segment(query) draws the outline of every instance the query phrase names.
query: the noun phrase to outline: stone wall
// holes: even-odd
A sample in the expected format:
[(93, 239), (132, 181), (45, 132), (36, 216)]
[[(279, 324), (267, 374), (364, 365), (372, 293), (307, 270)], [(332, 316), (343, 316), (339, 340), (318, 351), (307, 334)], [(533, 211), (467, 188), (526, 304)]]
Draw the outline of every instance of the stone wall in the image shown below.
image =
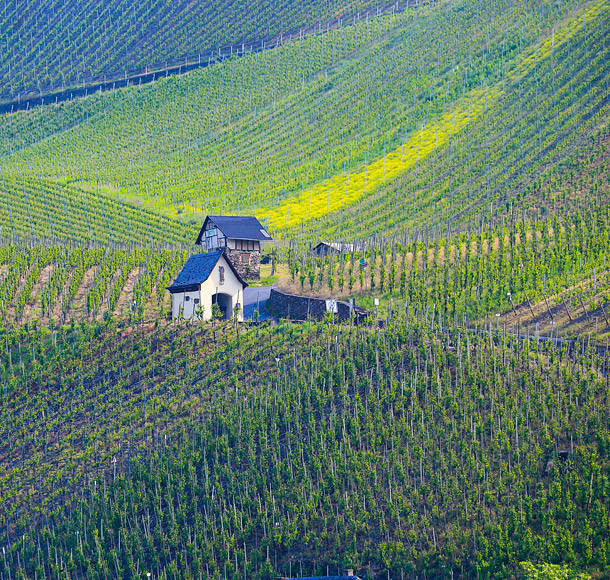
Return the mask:
[[(256, 250), (252, 251), (236, 250), (228, 248), (225, 248), (225, 254), (241, 277), (245, 280), (256, 280), (260, 279), (260, 260), (261, 256), (260, 251)], [(242, 264), (242, 254), (249, 253), (250, 255), (250, 260), (249, 264)]]
[[(272, 288), (266, 307), (267, 311), (276, 316), (283, 318), (288, 318), (294, 320), (306, 320), (310, 317), (316, 319), (323, 319), (326, 313), (326, 301), (323, 299), (288, 294)], [(347, 302), (337, 301), (337, 312), (336, 317), (342, 321), (346, 321), (350, 319), (350, 308)], [(366, 317), (367, 311), (356, 306), (354, 313), (357, 321), (363, 320)]]

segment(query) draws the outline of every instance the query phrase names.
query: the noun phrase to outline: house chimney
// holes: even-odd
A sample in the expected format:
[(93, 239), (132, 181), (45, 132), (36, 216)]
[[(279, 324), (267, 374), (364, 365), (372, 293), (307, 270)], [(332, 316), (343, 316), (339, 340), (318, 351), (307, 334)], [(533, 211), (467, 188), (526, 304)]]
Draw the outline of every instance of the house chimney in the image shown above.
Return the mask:
[(344, 572), (344, 576), (350, 576), (350, 577), (354, 575), (353, 570), (354, 569), (345, 569)]

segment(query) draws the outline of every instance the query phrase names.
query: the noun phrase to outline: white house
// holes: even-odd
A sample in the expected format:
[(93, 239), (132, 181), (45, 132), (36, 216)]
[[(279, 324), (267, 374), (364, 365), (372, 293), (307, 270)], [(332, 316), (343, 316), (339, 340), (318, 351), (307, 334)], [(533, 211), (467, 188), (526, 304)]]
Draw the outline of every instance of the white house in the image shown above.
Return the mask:
[(193, 255), (189, 258), (184, 267), (172, 285), (167, 288), (172, 296), (172, 314), (173, 318), (180, 316), (187, 319), (195, 319), (208, 320), (212, 318), (213, 306), (217, 304), (223, 319), (232, 319), (236, 307), (238, 307), (237, 320), (243, 321), (243, 290), (248, 286), (221, 250)]

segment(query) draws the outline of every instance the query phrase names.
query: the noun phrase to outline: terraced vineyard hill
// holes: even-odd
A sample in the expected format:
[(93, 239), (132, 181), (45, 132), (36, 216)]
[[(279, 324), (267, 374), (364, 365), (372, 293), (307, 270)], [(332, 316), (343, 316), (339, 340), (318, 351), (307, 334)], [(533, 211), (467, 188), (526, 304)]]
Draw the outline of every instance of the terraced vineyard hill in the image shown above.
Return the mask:
[(171, 327), (119, 334), (114, 326), (66, 328), (51, 334), (34, 326), (0, 333), (7, 350), (0, 359), (6, 380), (0, 410), (0, 486), (4, 553), (0, 568), (5, 577), (52, 577), (67, 571), (72, 578), (139, 578), (148, 571), (158, 578), (245, 577), (269, 579), (279, 574), (318, 574), (348, 565), (361, 576), (419, 577), (514, 578), (522, 560), (560, 562), (602, 574), (607, 564), (608, 514), (608, 360), (582, 342), (569, 348), (551, 343), (518, 340), (490, 330), (478, 335), (457, 329), (442, 332), (428, 311), (421, 309), (381, 330), (290, 324), (269, 328)]
[[(499, 228), (441, 238), (385, 240), (341, 257), (314, 258), (295, 244), (286, 251), (292, 279), (320, 291), (347, 286), (361, 304), (368, 293), (382, 297), (383, 328), (312, 322), (274, 326), (164, 322), (164, 288), (189, 254), (156, 248), (123, 250), (8, 245), (0, 248), (1, 340), (0, 486), (2, 542), (9, 547), (0, 573), (47, 576), (67, 569), (74, 578), (139, 577), (145, 569), (159, 577), (242, 576), (269, 579), (297, 567), (301, 574), (321, 573), (328, 567), (352, 566), (373, 577), (440, 575), (448, 567), (465, 578), (514, 578), (521, 560), (550, 561), (602, 574), (606, 568), (608, 524), (608, 346), (610, 301), (608, 208), (592, 213), (530, 224), (520, 220)], [(541, 296), (559, 326), (534, 328), (524, 311), (539, 309), (536, 298)], [(564, 308), (574, 314), (574, 327), (557, 316)], [(572, 336), (580, 323), (589, 335)]]
[(92, 78), (116, 77), (142, 71), (147, 67), (154, 69), (163, 68), (168, 61), (172, 63), (202, 54), (207, 60), (209, 51), (228, 45), (257, 42), (317, 25), (343, 15), (350, 15), (373, 5), (365, 0), (311, 0), (307, 2), (245, 2), (241, 1), (171, 2), (159, 0), (144, 3), (131, 0), (109, 3), (92, 0), (77, 3), (60, 0), (49, 2), (27, 2), (23, 0), (13, 0), (3, 4), (0, 10), (0, 98), (42, 89), (76, 86)]
[[(289, 35), (286, 43), (150, 82), (0, 116), (0, 579), (268, 580), (326, 574), (348, 568), (367, 580), (602, 580), (610, 577), (610, 53), (610, 0), (442, 0), (362, 15), (308, 35)], [(0, 92), (112, 67), (141, 66), (146, 60), (307, 25), (367, 5), (363, 0), (239, 4), (147, 2), (27, 3), (0, 5)], [(277, 289), (314, 298), (354, 300), (369, 313), (342, 322), (327, 309), (321, 320), (295, 309), (247, 322), (170, 318), (167, 288), (194, 249), (192, 244), (205, 215), (256, 215), (276, 239), (267, 244)], [(318, 254), (313, 241), (344, 242)]]
[[(583, 192), (560, 201), (551, 184), (564, 182), (580, 171), (596, 192), (595, 200), (604, 203), (607, 195), (608, 44), (608, 0), (560, 5), (554, 2), (522, 4), (499, 0), (489, 3), (466, 1), (433, 5), (365, 21), (268, 51), (148, 85), (3, 117), (0, 127), (3, 171), (10, 176), (35, 170), (46, 179), (69, 179), (90, 190), (112, 192), (129, 201), (137, 200), (153, 211), (200, 220), (205, 213), (238, 212), (257, 214), (277, 236), (353, 236), (408, 231), (423, 227), (467, 227), (468, 222), (498, 218), (516, 209), (526, 209), (533, 215), (578, 210)], [(584, 148), (599, 160), (594, 178), (572, 162), (588, 163)]]

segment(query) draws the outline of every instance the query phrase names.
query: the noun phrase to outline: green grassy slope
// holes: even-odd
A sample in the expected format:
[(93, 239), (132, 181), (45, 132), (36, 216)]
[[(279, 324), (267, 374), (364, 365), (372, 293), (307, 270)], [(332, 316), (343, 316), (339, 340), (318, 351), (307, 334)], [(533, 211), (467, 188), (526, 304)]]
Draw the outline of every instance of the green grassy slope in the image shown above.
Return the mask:
[(1, 337), (11, 355), (2, 353), (3, 374), (7, 377), (0, 406), (0, 478), (2, 543), (7, 549), (0, 566), (3, 576), (52, 577), (66, 570), (72, 578), (140, 578), (148, 571), (156, 577), (271, 578), (278, 575), (309, 575), (348, 566), (364, 577), (444, 577), (453, 572), (463, 578), (514, 578), (520, 560), (563, 562), (578, 568), (601, 572), (607, 565), (609, 525), (607, 363), (581, 344), (570, 350), (543, 343), (525, 343), (501, 336), (455, 332), (449, 337), (430, 325), (431, 317), (423, 310), (407, 325), (399, 320), (382, 330), (299, 325), (223, 332), (206, 327), (117, 334), (115, 329), (80, 327), (50, 336), (30, 327)]
[[(539, 210), (543, 204), (537, 187), (561, 174), (566, 161), (603, 132), (607, 115), (607, 3), (603, 0), (561, 7), (554, 3), (518, 4), (498, 0), (490, 4), (473, 1), (442, 3), (413, 12), (375, 19), (281, 48), (147, 86), (95, 97), (94, 105), (70, 104), (3, 117), (0, 132), (7, 136), (3, 146), (5, 173), (36, 166), (41, 174), (55, 179), (68, 176), (92, 188), (118, 190), (125, 198), (142, 200), (152, 209), (172, 215), (238, 211), (258, 214), (277, 234), (291, 236), (302, 229), (309, 236), (365, 235), (468, 220), (507, 211), (516, 200), (528, 197), (527, 205)], [(45, 128), (31, 133), (31, 125)]]
[(445, 146), (436, 148), (433, 143), (438, 123), (426, 123), (422, 132), (424, 139), (427, 131), (432, 150), (426, 159), (397, 177), (394, 183), (379, 186), (377, 191), (340, 217), (323, 217), (309, 228), (345, 233), (346, 229), (354, 235), (363, 230), (383, 232), (409, 230), (420, 227), (463, 227), (472, 221), (497, 219), (508, 213), (526, 211), (529, 218), (543, 216), (548, 212), (560, 215), (567, 211), (578, 211), (594, 203), (607, 204), (609, 191), (607, 146), (608, 120), (610, 109), (607, 37), (610, 26), (608, 7), (600, 4), (596, 16), (587, 12), (557, 28), (555, 34), (526, 51), (504, 70), (500, 80), (489, 84), (482, 80), (479, 94), (465, 92), (462, 110), (469, 109), (469, 118), (465, 128), (454, 134)]
[[(511, 291), (516, 305), (545, 291), (556, 314), (563, 307), (549, 295), (569, 286), (568, 302), (579, 295), (593, 316), (593, 302), (608, 306), (608, 208), (579, 220), (564, 218), (529, 226), (520, 221), (504, 228), (434, 240), (373, 246), (366, 251), (368, 288), (374, 278), (386, 313), (392, 287), (395, 312), (384, 329), (311, 324), (250, 327), (224, 325), (115, 325), (99, 310), (107, 299), (120, 302), (126, 274), (137, 266), (146, 268), (128, 299), (137, 299), (131, 321), (142, 321), (142, 305), (151, 302), (159, 307), (158, 294), (185, 256), (170, 252), (22, 247), (0, 247), (0, 295), (13, 297), (15, 280), (23, 278), (24, 286), (2, 312), (0, 367), (0, 540), (8, 549), (0, 573), (51, 576), (64, 568), (75, 578), (117, 576), (138, 579), (143, 571), (195, 579), (202, 571), (215, 578), (248, 576), (268, 579), (297, 570), (303, 575), (348, 566), (377, 578), (440, 576), (449, 569), (465, 578), (513, 578), (520, 560), (547, 561), (607, 573), (609, 412), (608, 399), (609, 354), (594, 345), (610, 328), (603, 325), (579, 342), (519, 341), (509, 320), (507, 335), (501, 332), (510, 313), (505, 293)], [(31, 282), (51, 263), (55, 268), (38, 296), (48, 312), (61, 303), (72, 322), (70, 326), (47, 325), (56, 318), (26, 318), (27, 295), (34, 296)], [(328, 271), (352, 276), (348, 257), (314, 270), (314, 280), (328, 281)], [(105, 322), (91, 326), (69, 314), (80, 306)], [(81, 281), (93, 267), (96, 281), (83, 293)], [(6, 325), (20, 307), (28, 324)], [(300, 260), (290, 257), (290, 268), (301, 267)]]
[(312, 26), (340, 16), (370, 7), (372, 3), (361, 0), (310, 0), (306, 2), (250, 2), (210, 0), (196, 3), (155, 0), (145, 3), (126, 0), (109, 4), (94, 0), (72, 3), (55, 0), (51, 2), (29, 2), (15, 0), (0, 7), (0, 96), (12, 95), (53, 85), (60, 87), (105, 73), (123, 75), (124, 71), (141, 70), (146, 66), (159, 65), (228, 45), (272, 38), (286, 32)]
[(187, 224), (117, 200), (111, 197), (83, 191), (78, 185), (58, 183), (47, 179), (38, 179), (27, 176), (8, 176), (2, 176), (2, 188), (0, 198), (0, 234), (6, 238), (37, 238), (54, 241), (83, 242), (109, 244), (116, 242), (143, 244), (151, 243), (166, 244), (193, 244), (195, 231), (193, 223)]

